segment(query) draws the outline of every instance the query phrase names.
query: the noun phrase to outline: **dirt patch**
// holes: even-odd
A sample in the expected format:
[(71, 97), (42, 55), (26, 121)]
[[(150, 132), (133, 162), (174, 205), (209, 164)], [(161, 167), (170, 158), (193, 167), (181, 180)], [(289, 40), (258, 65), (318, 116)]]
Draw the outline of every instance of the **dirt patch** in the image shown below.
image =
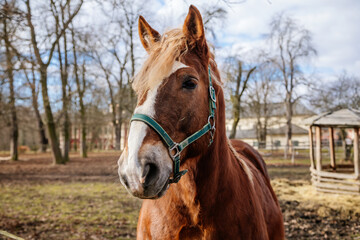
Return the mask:
[(310, 209), (301, 207), (299, 202), (295, 200), (291, 201), (281, 200), (280, 198), (280, 203), (283, 213), (286, 235), (288, 239), (360, 239), (360, 218), (358, 215), (350, 213), (347, 217), (342, 216), (341, 211), (333, 209), (328, 209), (328, 212), (326, 216), (320, 216), (318, 212), (319, 208)]
[[(119, 182), (117, 174), (117, 160), (121, 153), (99, 153), (93, 154), (85, 159), (72, 155), (69, 163), (65, 165), (53, 165), (50, 155), (28, 155), (22, 156), (23, 160), (16, 162), (0, 161), (0, 229), (4, 230), (28, 239), (135, 239), (136, 225), (141, 201), (130, 196)], [(287, 239), (360, 239), (360, 197), (333, 195), (335, 194), (317, 194), (310, 184), (310, 175), (308, 166), (281, 166), (275, 165), (268, 168), (269, 173), (283, 212)]]
[(87, 158), (82, 158), (75, 156), (71, 156), (71, 160), (65, 165), (54, 165), (50, 155), (46, 154), (36, 155), (28, 155), (22, 156), (22, 160), (14, 162), (8, 161), (0, 161), (0, 182), (10, 182), (14, 183), (19, 182), (44, 182), (59, 181), (63, 182), (80, 181), (97, 181), (112, 182), (118, 179), (117, 174), (117, 161), (121, 153), (93, 153)]

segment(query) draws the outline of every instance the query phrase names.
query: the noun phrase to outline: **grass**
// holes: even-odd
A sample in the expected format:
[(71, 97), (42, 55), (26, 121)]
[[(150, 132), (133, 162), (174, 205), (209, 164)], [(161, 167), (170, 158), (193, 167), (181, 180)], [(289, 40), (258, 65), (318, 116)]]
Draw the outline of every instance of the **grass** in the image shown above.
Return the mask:
[(278, 166), (270, 166), (272, 167), (268, 167), (268, 172), (271, 177), (273, 182), (274, 181), (280, 179), (287, 179), (291, 181), (294, 180), (303, 180), (310, 181), (310, 177), (311, 179), (309, 168), (307, 167)]
[(347, 218), (348, 216), (355, 215), (360, 217), (360, 196), (322, 193), (317, 192), (310, 182), (310, 172), (308, 167), (293, 167), (289, 166), (277, 167), (268, 167), (268, 172), (272, 179), (271, 183), (279, 199), (283, 201), (298, 201), (303, 209), (316, 209), (319, 216), (325, 217), (329, 215), (333, 209), (334, 210), (341, 213), (340, 218)]
[(318, 215), (322, 217), (332, 216), (331, 215), (333, 211), (339, 213), (339, 218), (344, 219), (353, 216), (360, 217), (360, 196), (345, 195), (335, 194), (321, 194), (317, 193), (315, 189), (308, 181), (304, 180), (292, 180), (281, 178), (283, 179), (276, 179), (272, 181), (272, 185), (274, 189), (277, 194), (278, 198), (284, 201), (295, 201), (299, 202), (299, 207), (305, 209), (315, 209)]
[[(15, 233), (26, 239), (48, 239), (50, 235), (52, 239), (84, 239), (100, 237), (103, 239), (124, 239), (133, 238), (135, 234), (138, 214), (141, 202), (128, 194), (125, 189), (116, 184), (102, 183), (49, 183), (51, 184), (21, 185), (9, 184), (1, 185), (0, 196), (0, 219), (14, 225), (19, 231)], [(32, 224), (33, 231), (24, 233), (20, 230)]]
[[(65, 182), (57, 180), (45, 182), (37, 180), (26, 180), (14, 182), (8, 181), (0, 182), (0, 229), (16, 235), (26, 239), (67, 239), (71, 240), (80, 239), (135, 239), (137, 222), (141, 201), (129, 195), (123, 187), (117, 182), (99, 181), (92, 182), (86, 181), (80, 182), (75, 180)], [(272, 158), (266, 158), (267, 163), (281, 162), (282, 164), (272, 164), (267, 168), (272, 180), (272, 184), (281, 205), (285, 222), (287, 239), (324, 239), (323, 229), (329, 229), (333, 231), (330, 239), (344, 239), (359, 238), (360, 228), (359, 222), (360, 218), (360, 196), (329, 194), (317, 193), (310, 183), (309, 159), (298, 159), (307, 163), (307, 165), (284, 165), (284, 160)], [(84, 160), (94, 164), (98, 161), (105, 161), (105, 165), (111, 164), (117, 157), (107, 159), (100, 154), (92, 153), (96, 161)], [(88, 172), (91, 174), (110, 174), (105, 171)], [(71, 167), (83, 168), (79, 161)], [(59, 170), (65, 171), (70, 170), (60, 166)], [(26, 168), (27, 164), (16, 163)], [(48, 171), (44, 174), (52, 174), (46, 167)], [(2, 167), (10, 167), (5, 163)], [(95, 170), (99, 165), (93, 165)], [(45, 164), (41, 162), (37, 164)]]
[[(285, 159), (277, 157), (267, 157), (264, 159), (267, 165), (291, 165), (292, 163), (290, 157), (289, 159)], [(299, 159), (295, 158), (294, 164), (297, 165), (309, 165), (310, 167), (310, 159), (306, 158), (301, 158)]]

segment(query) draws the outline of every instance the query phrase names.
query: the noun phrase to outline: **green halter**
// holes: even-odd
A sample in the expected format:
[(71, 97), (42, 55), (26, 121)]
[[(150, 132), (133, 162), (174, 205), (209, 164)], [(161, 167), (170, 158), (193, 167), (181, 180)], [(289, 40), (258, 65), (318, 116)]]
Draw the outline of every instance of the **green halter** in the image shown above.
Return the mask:
[(180, 179), (188, 170), (179, 171), (181, 154), (182, 150), (208, 132), (210, 132), (211, 137), (209, 146), (213, 141), (215, 129), (215, 120), (214, 116), (216, 107), (216, 97), (215, 90), (212, 84), (210, 66), (208, 67), (209, 75), (209, 112), (208, 123), (204, 125), (204, 127), (187, 138), (179, 143), (174, 142), (165, 130), (152, 118), (144, 114), (138, 114), (136, 113), (132, 116), (131, 121), (142, 121), (148, 125), (158, 133), (167, 145), (169, 150), (169, 154), (172, 159), (174, 163), (173, 172), (173, 179), (169, 178), (169, 183), (177, 183)]

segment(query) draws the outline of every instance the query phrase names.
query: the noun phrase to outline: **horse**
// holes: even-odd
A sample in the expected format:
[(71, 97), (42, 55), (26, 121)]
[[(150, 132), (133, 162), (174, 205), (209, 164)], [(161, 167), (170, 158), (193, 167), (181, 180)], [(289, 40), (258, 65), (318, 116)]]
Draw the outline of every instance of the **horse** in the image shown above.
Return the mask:
[(132, 86), (138, 97), (137, 104), (131, 122), (127, 144), (118, 161), (118, 172), (121, 183), (134, 196), (143, 200), (137, 227), (137, 239), (284, 239), (284, 228), (282, 215), (277, 198), (271, 186), (265, 163), (260, 154), (249, 145), (239, 140), (229, 140), (226, 135), (224, 94), (220, 74), (214, 57), (206, 40), (202, 18), (198, 9), (191, 5), (182, 28), (169, 30), (162, 35), (152, 28), (142, 16), (139, 17), (138, 28), (141, 42), (148, 54), (148, 58), (134, 78)]

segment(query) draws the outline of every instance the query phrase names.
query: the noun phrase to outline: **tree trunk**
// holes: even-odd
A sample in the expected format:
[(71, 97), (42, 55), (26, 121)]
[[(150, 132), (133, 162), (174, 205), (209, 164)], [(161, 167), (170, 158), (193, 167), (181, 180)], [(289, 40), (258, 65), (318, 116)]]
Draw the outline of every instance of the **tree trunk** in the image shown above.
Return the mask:
[(18, 125), (16, 109), (15, 102), (14, 79), (13, 71), (12, 54), (11, 50), (10, 49), (11, 46), (7, 27), (7, 22), (6, 18), (3, 18), (3, 32), (5, 44), (6, 52), (6, 65), (7, 63), (6, 70), (7, 76), (9, 81), (10, 99), (9, 104), (10, 102), (11, 122), (11, 131), (10, 136), (11, 134), (10, 149), (10, 159), (16, 161), (18, 160)]
[[(64, 119), (63, 132), (64, 136), (62, 146), (63, 153), (63, 158), (64, 162), (68, 162), (69, 160), (70, 141), (70, 121), (68, 111), (68, 104), (67, 102), (63, 108), (64, 114)], [(66, 100), (65, 100), (66, 102), (68, 101)]]
[(284, 154), (284, 158), (287, 159), (289, 151), (291, 154), (293, 150), (292, 147), (292, 141), (291, 143), (292, 137), (292, 104), (290, 99), (287, 99), (286, 104), (286, 144)]
[(81, 93), (80, 102), (80, 106), (81, 124), (81, 138), (80, 145), (81, 143), (80, 150), (81, 157), (85, 158), (87, 157), (87, 153), (86, 136), (86, 128), (87, 130), (86, 123), (85, 108), (83, 102), (83, 97)]
[[(69, 97), (67, 89), (68, 81), (68, 69), (67, 46), (67, 41), (66, 34), (64, 34), (63, 39), (64, 46), (63, 53), (62, 53), (60, 45), (60, 42), (58, 42), (58, 50), (61, 80), (62, 84), (62, 102), (63, 106), (62, 109), (64, 116), (63, 127), (62, 125), (63, 142), (61, 143), (62, 147), (63, 160), (65, 162), (69, 161), (70, 139), (70, 122), (68, 110), (69, 106)], [(63, 64), (62, 58), (62, 54), (64, 54), (64, 62)]]
[[(34, 110), (37, 123), (38, 123), (38, 130), (40, 142), (41, 150), (42, 153), (46, 152), (47, 147), (48, 143), (48, 139), (46, 138), (45, 127), (40, 114), (38, 103), (38, 94), (36, 84), (35, 64), (33, 60), (33, 58), (31, 58), (31, 69), (32, 81), (31, 81), (25, 68), (23, 70), (27, 81), (31, 89), (31, 92), (32, 106)], [(31, 45), (30, 48), (31, 50)]]
[(86, 126), (82, 126), (81, 129), (81, 134), (80, 149), (80, 153), (82, 158), (87, 158), (87, 152), (86, 135)]
[[(240, 108), (241, 98), (244, 92), (247, 87), (248, 80), (249, 80), (251, 75), (256, 68), (257, 67), (254, 67), (248, 71), (248, 72), (245, 79), (243, 81), (242, 79), (243, 69), (243, 65), (242, 61), (238, 60), (237, 63), (237, 67), (236, 86), (235, 90), (231, 98), (231, 99), (233, 106), (233, 123), (231, 131), (229, 138), (232, 139), (236, 137), (236, 130), (238, 123), (240, 119)], [(240, 87), (241, 85), (241, 89), (240, 91)]]
[(87, 157), (86, 130), (87, 132), (86, 117), (86, 112), (83, 100), (86, 85), (85, 82), (85, 74), (86, 70), (85, 66), (85, 62), (83, 62), (82, 71), (82, 86), (81, 86), (79, 74), (78, 69), (78, 65), (76, 48), (75, 33), (73, 28), (71, 28), (71, 34), (72, 46), (74, 61), (74, 71), (76, 84), (77, 88), (77, 92), (79, 97), (80, 112), (81, 130), (81, 136), (79, 136), (80, 140), (80, 153), (81, 157), (85, 158)]
[(37, 106), (37, 100), (36, 102), (36, 106), (33, 105), (33, 106), (37, 120), (38, 123), (39, 133), (41, 148), (41, 152), (46, 152), (47, 147), (48, 143), (48, 139), (46, 138), (45, 127), (43, 121), (42, 121), (40, 113)]
[(236, 136), (236, 132), (238, 123), (240, 119), (239, 114), (240, 116), (240, 105), (238, 101), (234, 97), (233, 108), (233, 122), (230, 135), (229, 137), (230, 139), (234, 139)]
[(53, 116), (49, 98), (48, 94), (47, 79), (47, 68), (45, 65), (41, 65), (43, 66), (40, 66), (40, 75), (41, 89), (43, 101), (43, 104), (47, 121), (47, 125), (49, 136), (52, 151), (54, 164), (63, 164), (65, 163), (60, 150), (59, 143), (56, 132), (56, 127)]
[(266, 131), (265, 127), (260, 126), (262, 127), (260, 128), (259, 141), (259, 149), (265, 149), (266, 147)]
[[(264, 127), (261, 120), (262, 110), (262, 105), (260, 102), (256, 102), (251, 107), (254, 109), (256, 109), (256, 115), (257, 121), (256, 128), (256, 132), (258, 144), (258, 148), (261, 149), (267, 148), (266, 147), (266, 116), (262, 116), (265, 117), (265, 121), (264, 125), (265, 125)], [(264, 112), (265, 114), (265, 111)]]
[[(59, 143), (56, 132), (56, 126), (54, 121), (50, 102), (48, 93), (47, 80), (47, 68), (50, 64), (53, 56), (54, 51), (61, 37), (65, 32), (69, 25), (80, 10), (83, 3), (83, 0), (79, 3), (74, 11), (63, 25), (62, 31), (56, 32), (55, 31), (56, 37), (52, 43), (47, 55), (47, 60), (45, 63), (42, 59), (40, 51), (38, 46), (37, 39), (37, 35), (35, 31), (35, 28), (32, 22), (32, 16), (30, 2), (29, 0), (25, 1), (27, 12), (26, 17), (28, 25), (30, 29), (30, 35), (31, 41), (36, 59), (39, 66), (41, 87), (44, 108), (47, 121), (47, 125), (51, 147), (52, 149), (54, 163), (65, 163), (60, 150)], [(53, 0), (51, 4), (54, 4)], [(55, 16), (55, 20), (57, 20)]]
[(116, 150), (120, 150), (121, 146), (120, 147), (121, 139), (121, 124), (119, 120), (115, 125), (115, 137), (116, 141), (115, 148)]
[(264, 144), (263, 145), (264, 149), (266, 149), (266, 145), (267, 131), (267, 116), (265, 116), (265, 121), (262, 131), (261, 140)]
[[(18, 159), (18, 124), (16, 110), (15, 104), (15, 100), (14, 85), (13, 80), (12, 70), (7, 71), (9, 75), (10, 83), (10, 99), (11, 119), (11, 135), (10, 150), (10, 154), (11, 160), (17, 161)], [(11, 69), (12, 67), (7, 66)]]
[[(135, 60), (134, 45), (133, 27), (133, 25), (129, 24), (129, 28), (130, 46), (131, 66), (131, 77), (134, 77), (135, 73), (136, 59)], [(134, 88), (130, 88), (130, 102), (131, 110), (135, 109), (136, 105), (136, 95), (133, 89)], [(130, 82), (130, 79), (129, 80)]]
[(32, 104), (35, 114), (38, 124), (39, 137), (40, 137), (41, 152), (46, 152), (47, 147), (48, 143), (48, 139), (46, 138), (45, 127), (43, 122), (41, 116), (38, 105), (38, 99), (36, 90), (35, 79), (35, 73), (34, 64), (32, 63), (31, 71), (32, 73), (33, 82), (31, 83), (29, 79), (27, 78), (30, 85), (31, 85), (32, 99)]

